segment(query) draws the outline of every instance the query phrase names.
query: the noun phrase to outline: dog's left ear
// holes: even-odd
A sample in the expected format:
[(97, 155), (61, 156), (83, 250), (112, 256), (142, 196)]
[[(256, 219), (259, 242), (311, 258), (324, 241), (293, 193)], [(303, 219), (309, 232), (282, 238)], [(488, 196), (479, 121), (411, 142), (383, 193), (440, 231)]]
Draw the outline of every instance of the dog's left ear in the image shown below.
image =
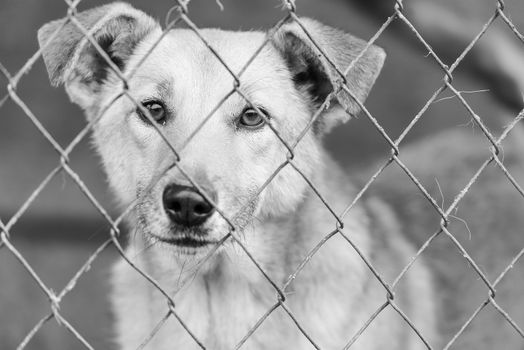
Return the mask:
[[(273, 44), (283, 56), (291, 73), (298, 90), (306, 94), (313, 103), (313, 107), (318, 108), (336, 87), (341, 78), (334, 67), (318, 49), (314, 44), (315, 42), (331, 61), (343, 73), (355, 59), (365, 48), (366, 42), (353, 36), (322, 24), (314, 20), (306, 18), (300, 18), (301, 22), (308, 34), (304, 30), (297, 22), (291, 22), (283, 25), (275, 34), (273, 38)], [(347, 86), (352, 93), (360, 102), (364, 102), (383, 65), (386, 55), (383, 49), (372, 44), (353, 65), (346, 77)], [(351, 115), (357, 115), (361, 109), (352, 97), (346, 92), (341, 90), (331, 104), (328, 110), (329, 114), (319, 120), (323, 132), (327, 132), (340, 123), (349, 120)]]

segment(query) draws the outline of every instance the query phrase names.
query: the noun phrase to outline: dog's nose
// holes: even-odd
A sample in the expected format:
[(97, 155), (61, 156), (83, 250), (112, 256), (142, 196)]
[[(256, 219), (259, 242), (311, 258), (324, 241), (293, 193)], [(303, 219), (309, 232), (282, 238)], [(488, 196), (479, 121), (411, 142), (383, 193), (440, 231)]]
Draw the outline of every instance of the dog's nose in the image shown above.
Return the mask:
[[(213, 213), (215, 209), (194, 187), (172, 184), (165, 188), (163, 195), (163, 202), (164, 208), (171, 220), (175, 223), (185, 226), (194, 226), (199, 225), (206, 221)], [(215, 196), (211, 193), (209, 193), (212, 199)], [(207, 190), (205, 194), (209, 194)]]

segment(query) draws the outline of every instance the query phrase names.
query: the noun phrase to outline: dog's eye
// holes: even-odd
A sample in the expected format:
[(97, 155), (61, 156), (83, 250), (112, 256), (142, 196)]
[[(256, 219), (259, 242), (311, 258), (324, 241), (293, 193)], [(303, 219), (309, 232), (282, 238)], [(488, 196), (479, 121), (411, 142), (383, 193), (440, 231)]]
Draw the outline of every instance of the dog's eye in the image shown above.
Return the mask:
[[(142, 103), (143, 107), (149, 111), (151, 117), (155, 122), (159, 124), (164, 125), (166, 121), (166, 112), (163, 104), (157, 101), (148, 101)], [(145, 122), (150, 124), (150, 121), (144, 113), (138, 108), (138, 112), (140, 116)]]
[[(240, 125), (247, 128), (255, 129), (260, 127), (264, 125), (265, 121), (263, 117), (259, 115), (255, 109), (250, 108), (245, 110), (239, 120)], [(262, 113), (266, 113), (262, 110), (261, 111)]]

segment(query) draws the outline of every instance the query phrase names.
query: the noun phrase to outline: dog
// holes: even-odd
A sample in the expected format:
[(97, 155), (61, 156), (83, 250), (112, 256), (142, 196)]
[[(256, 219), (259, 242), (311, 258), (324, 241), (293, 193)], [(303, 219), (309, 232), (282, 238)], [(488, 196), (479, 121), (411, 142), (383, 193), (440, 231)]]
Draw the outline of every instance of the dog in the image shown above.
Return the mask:
[[(342, 214), (360, 190), (364, 172), (356, 169), (350, 177), (325, 150), (321, 141), (332, 129), (362, 112), (362, 105), (382, 68), (386, 54), (381, 48), (308, 18), (285, 22), (267, 37), (262, 31), (232, 32), (213, 29), (173, 29), (165, 34), (155, 19), (125, 3), (113, 3), (76, 14), (83, 31), (69, 20), (52, 21), (39, 29), (38, 38), (52, 85), (64, 84), (71, 101), (81, 106), (92, 125), (92, 137), (113, 191), (123, 209), (134, 204), (126, 221), (131, 233), (124, 258), (114, 267), (112, 303), (115, 316), (116, 341), (120, 349), (301, 349), (385, 349), (411, 350), (443, 347), (490, 293), (449, 237), (443, 232), (419, 255), (417, 251), (439, 226), (439, 215), (399, 167), (391, 165), (341, 219), (332, 213)], [(472, 255), (491, 278), (524, 246), (521, 199), (494, 166), (467, 194), (449, 229)], [(443, 202), (460, 192), (480, 164), (491, 155), (484, 139), (463, 130), (455, 130), (402, 149), (399, 156), (423, 184), (436, 184)], [(455, 343), (461, 349), (522, 348), (522, 339), (515, 336), (496, 310), (484, 310)], [(517, 324), (523, 320), (522, 272), (506, 277), (513, 282), (497, 286), (497, 298)], [(515, 131), (504, 143), (504, 163), (512, 172), (521, 169), (521, 131)], [(351, 68), (343, 80), (332, 64), (342, 69)], [(392, 283), (410, 262), (411, 266), (398, 282)], [(431, 195), (435, 195), (435, 186), (427, 186)], [(343, 81), (349, 90), (339, 89)], [(462, 233), (468, 227), (471, 238)]]

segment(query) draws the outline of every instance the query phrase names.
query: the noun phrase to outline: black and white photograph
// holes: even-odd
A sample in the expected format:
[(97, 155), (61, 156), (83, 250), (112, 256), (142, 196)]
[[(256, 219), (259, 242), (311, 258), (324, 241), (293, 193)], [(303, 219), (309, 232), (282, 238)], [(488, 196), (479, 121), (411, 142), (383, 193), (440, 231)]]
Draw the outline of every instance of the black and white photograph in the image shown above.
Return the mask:
[(239, 0), (1, 0), (0, 9), (0, 350), (524, 350), (524, 0)]

